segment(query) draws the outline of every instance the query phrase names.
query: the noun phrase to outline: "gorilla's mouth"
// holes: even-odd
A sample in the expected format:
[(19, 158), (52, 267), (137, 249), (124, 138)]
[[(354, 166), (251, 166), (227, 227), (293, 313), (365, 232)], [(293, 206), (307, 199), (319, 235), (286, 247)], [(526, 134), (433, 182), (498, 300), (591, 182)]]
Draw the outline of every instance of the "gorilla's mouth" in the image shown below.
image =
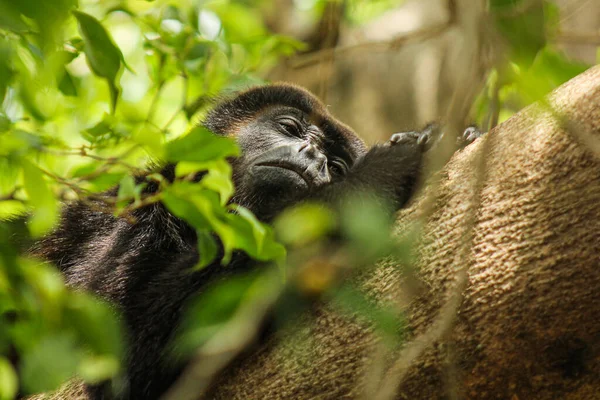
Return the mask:
[(288, 170), (293, 172), (300, 176), (305, 182), (309, 187), (313, 185), (313, 180), (307, 174), (308, 167), (300, 166), (296, 164), (284, 161), (267, 161), (261, 162), (256, 164), (255, 166), (260, 167), (265, 167), (278, 168)]

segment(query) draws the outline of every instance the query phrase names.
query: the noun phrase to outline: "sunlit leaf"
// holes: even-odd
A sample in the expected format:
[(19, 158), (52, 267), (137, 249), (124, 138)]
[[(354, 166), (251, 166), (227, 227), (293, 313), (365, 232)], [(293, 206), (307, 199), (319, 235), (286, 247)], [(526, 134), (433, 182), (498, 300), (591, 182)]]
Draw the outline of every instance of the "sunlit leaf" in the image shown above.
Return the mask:
[(0, 28), (8, 29), (14, 32), (21, 32), (25, 31), (29, 29), (29, 27), (21, 17), (21, 14), (18, 8), (14, 2), (4, 0), (0, 2)]
[(510, 47), (511, 59), (526, 66), (530, 65), (533, 61), (538, 51), (542, 49), (546, 43), (546, 33), (544, 7), (542, 2), (525, 7), (523, 6), (528, 0), (492, 0), (490, 6), (492, 11), (492, 15), (496, 17), (496, 26)]
[(208, 289), (191, 304), (182, 323), (181, 333), (176, 342), (175, 351), (177, 356), (187, 358), (196, 348), (204, 343), (220, 330), (233, 316), (249, 295), (256, 278), (255, 276), (236, 276)]
[(196, 228), (202, 230), (210, 229), (211, 225), (206, 216), (199, 210), (197, 206), (184, 195), (180, 195), (176, 192), (168, 190), (163, 193), (162, 201), (173, 214), (185, 220)]
[(24, 277), (31, 287), (35, 289), (37, 295), (43, 302), (43, 306), (51, 313), (59, 307), (65, 293), (65, 287), (62, 276), (56, 269), (51, 266), (46, 264), (42, 264), (35, 260), (29, 259), (21, 259), (20, 262)]
[(93, 384), (100, 383), (114, 377), (119, 372), (120, 366), (119, 360), (116, 357), (104, 355), (98, 356), (85, 356), (81, 362), (78, 369), (78, 375), (82, 377), (85, 382)]
[(332, 231), (336, 225), (335, 217), (331, 210), (319, 204), (307, 203), (292, 208), (287, 210), (277, 218), (274, 225), (277, 235), (284, 244), (295, 246), (301, 246), (321, 238)]
[(207, 165), (209, 173), (203, 177), (200, 183), (203, 187), (207, 188), (219, 193), (221, 200), (221, 204), (225, 207), (234, 192), (234, 187), (231, 180), (232, 174), (232, 169), (230, 164), (224, 160), (218, 160)]
[(77, 89), (74, 78), (69, 72), (65, 70), (60, 80), (58, 87), (60, 91), (64, 94), (68, 96), (77, 96)]
[(219, 17), (223, 25), (226, 38), (231, 42), (242, 42), (253, 39), (257, 37), (266, 35), (267, 31), (263, 23), (258, 10), (253, 7), (238, 3), (220, 4), (217, 3), (212, 7)]
[(164, 157), (165, 148), (164, 147), (165, 137), (163, 133), (152, 125), (145, 124), (140, 126), (133, 134), (132, 138), (135, 142), (140, 144), (144, 146), (153, 156), (159, 159), (163, 159)]
[(208, 61), (205, 70), (205, 80), (207, 83), (209, 92), (218, 92), (224, 88), (231, 74), (229, 67), (229, 60), (226, 54), (221, 51), (214, 51)]
[(10, 362), (4, 357), (0, 357), (0, 400), (12, 400), (16, 396), (18, 389), (18, 379), (17, 375)]
[(105, 172), (93, 178), (88, 180), (90, 186), (90, 190), (94, 192), (101, 192), (108, 189), (113, 187), (121, 181), (127, 174), (126, 172)]
[(344, 202), (342, 209), (340, 221), (343, 232), (353, 243), (353, 248), (360, 256), (374, 259), (383, 255), (390, 244), (390, 234), (391, 220), (385, 209), (375, 197), (371, 196), (367, 193), (355, 193), (347, 198)]
[(8, 85), (10, 82), (14, 74), (12, 69), (9, 63), (11, 51), (8, 45), (4, 40), (0, 40), (0, 105), (4, 99)]
[(80, 32), (84, 40), (85, 44), (84, 50), (89, 64), (95, 74), (106, 79), (109, 85), (111, 95), (113, 110), (116, 106), (119, 90), (117, 86), (117, 77), (121, 69), (121, 65), (125, 65), (123, 55), (109, 34), (99, 21), (91, 15), (78, 11), (73, 11), (78, 23)]
[(255, 259), (265, 261), (275, 259), (280, 259), (285, 257), (285, 248), (274, 240), (272, 228), (258, 221), (255, 216), (246, 209), (242, 207), (235, 207), (236, 213), (227, 215), (227, 227), (222, 226), (216, 228), (217, 232), (224, 240), (224, 244), (236, 249), (241, 249)]
[(58, 203), (48, 185), (44, 179), (41, 171), (28, 161), (23, 161), (21, 165), (24, 177), (24, 189), (28, 196), (29, 202), (33, 207), (33, 213), (29, 223), (29, 229), (33, 236), (39, 236), (50, 230), (54, 225), (58, 217)]
[(523, 99), (523, 106), (538, 101), (543, 101), (544, 97), (557, 87), (579, 74), (585, 71), (589, 66), (579, 62), (569, 60), (561, 53), (546, 47), (538, 54), (530, 68), (526, 69), (519, 68), (513, 65), (513, 69), (515, 86), (516, 94)]
[(135, 181), (133, 177), (127, 174), (121, 181), (119, 185), (118, 193), (117, 198), (119, 200), (124, 200), (133, 199), (136, 194), (136, 186)]
[(65, 309), (65, 318), (69, 326), (76, 331), (78, 337), (85, 339), (85, 343), (97, 354), (114, 357), (118, 362), (124, 351), (122, 336), (122, 329), (116, 309), (103, 301), (94, 298), (87, 294), (81, 293), (71, 293)]
[(198, 241), (198, 251), (200, 259), (197, 268), (203, 268), (207, 266), (214, 261), (217, 255), (218, 251), (218, 247), (212, 234), (208, 231), (197, 231)]
[(215, 135), (203, 127), (196, 127), (186, 135), (166, 144), (166, 156), (169, 161), (181, 161), (204, 162), (226, 157), (235, 156), (239, 154), (239, 149), (233, 139), (221, 137)]
[(73, 335), (63, 334), (53, 335), (50, 334), (43, 338), (23, 355), (21, 373), (23, 386), (28, 393), (37, 393), (57, 389), (64, 382), (75, 375), (81, 358), (81, 352), (77, 349)]

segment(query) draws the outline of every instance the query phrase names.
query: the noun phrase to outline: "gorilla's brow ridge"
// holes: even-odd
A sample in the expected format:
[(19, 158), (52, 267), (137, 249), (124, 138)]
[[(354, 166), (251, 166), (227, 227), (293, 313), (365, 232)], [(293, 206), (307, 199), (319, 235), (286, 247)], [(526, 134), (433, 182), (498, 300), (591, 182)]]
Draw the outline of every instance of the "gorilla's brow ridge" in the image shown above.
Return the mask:
[(276, 85), (254, 87), (248, 90), (231, 99), (219, 103), (208, 115), (203, 124), (217, 134), (227, 134), (232, 127), (253, 117), (257, 113), (270, 106), (281, 105), (298, 109), (309, 115), (316, 113), (323, 117), (328, 114), (318, 99), (303, 89), (287, 84), (274, 84)]

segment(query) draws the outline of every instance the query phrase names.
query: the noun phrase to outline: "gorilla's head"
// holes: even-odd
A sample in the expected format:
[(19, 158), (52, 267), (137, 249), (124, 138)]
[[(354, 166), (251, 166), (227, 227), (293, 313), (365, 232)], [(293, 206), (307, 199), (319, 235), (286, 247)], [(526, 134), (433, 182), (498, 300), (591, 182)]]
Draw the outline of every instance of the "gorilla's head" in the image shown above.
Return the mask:
[(222, 101), (207, 116), (204, 125), (215, 133), (236, 138), (243, 154), (232, 162), (236, 189), (234, 201), (249, 208), (261, 219), (268, 220), (287, 206), (304, 198), (318, 188), (341, 181), (359, 156), (366, 152), (366, 147), (351, 129), (333, 118), (319, 100), (304, 89), (286, 83), (254, 88), (237, 95), (234, 99)]

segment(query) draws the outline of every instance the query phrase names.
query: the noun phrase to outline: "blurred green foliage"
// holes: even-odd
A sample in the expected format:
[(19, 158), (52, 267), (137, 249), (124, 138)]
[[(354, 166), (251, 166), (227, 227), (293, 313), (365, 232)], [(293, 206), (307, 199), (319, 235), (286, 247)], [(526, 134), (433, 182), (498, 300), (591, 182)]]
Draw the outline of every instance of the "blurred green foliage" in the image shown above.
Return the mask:
[[(201, 257), (198, 269), (206, 266), (217, 257), (216, 233), (223, 245), (225, 265), (234, 251), (242, 251), (263, 262), (276, 262), (279, 268), (265, 268), (265, 272), (225, 281), (192, 305), (176, 350), (186, 355), (200, 345), (220, 346), (221, 332), (247, 332), (275, 298), (282, 297), (287, 310), (304, 306), (303, 298), (328, 295), (340, 309), (368, 319), (388, 338), (403, 330), (402, 316), (392, 307), (378, 307), (348, 283), (340, 283), (339, 276), (391, 253), (406, 258), (410, 250), (391, 240), (389, 219), (376, 203), (351, 198), (339, 217), (321, 205), (307, 204), (283, 214), (273, 229), (261, 223), (246, 209), (228, 204), (233, 192), (230, 166), (225, 159), (240, 153), (234, 142), (195, 126), (216, 94), (263, 82), (259, 79), (283, 57), (292, 55), (305, 45), (291, 38), (269, 32), (259, 8), (269, 1), (125, 0), (0, 0), (0, 400), (15, 398), (19, 394), (51, 390), (76, 375), (92, 383), (118, 376), (125, 347), (117, 310), (88, 294), (69, 290), (56, 268), (24, 255), (23, 249), (32, 240), (50, 231), (60, 218), (60, 202), (81, 199), (119, 185), (116, 198), (106, 199), (106, 211), (129, 218), (134, 209), (159, 201), (196, 229)], [(586, 68), (565, 58), (548, 40), (557, 32), (557, 10), (550, 2), (523, 8), (524, 0), (490, 0), (490, 12), (506, 42), (506, 59), (492, 74), (475, 108), (479, 121), (505, 118)], [(161, 191), (148, 196), (132, 177), (154, 161), (177, 161), (176, 180), (171, 184), (156, 175)], [(346, 3), (345, 20), (358, 25), (403, 2), (399, 0), (351, 0)], [(324, 9), (325, 0), (295, 1), (296, 7), (318, 14)], [(291, 250), (284, 265), (285, 248), (275, 240), (275, 236)], [(206, 173), (200, 182), (192, 182), (198, 170)]]
[(554, 2), (546, 0), (533, 1), (523, 0), (489, 0), (490, 17), (494, 21), (504, 47), (500, 52), (501, 60), (489, 76), (486, 87), (479, 96), (474, 108), (475, 117), (481, 127), (489, 128), (507, 119), (516, 112), (528, 105), (541, 100), (552, 90), (589, 68), (586, 64), (568, 59), (558, 47), (555, 39), (560, 33), (560, 15), (558, 7)]
[[(117, 310), (92, 296), (69, 290), (54, 267), (19, 254), (27, 242), (50, 231), (60, 218), (60, 201), (81, 200), (119, 184), (117, 198), (106, 199), (106, 211), (127, 217), (136, 208), (162, 200), (173, 213), (187, 220), (198, 231), (198, 244), (202, 256), (198, 269), (211, 263), (218, 253), (213, 232), (220, 237), (225, 253), (222, 263), (227, 263), (233, 251), (242, 250), (259, 260), (282, 259), (286, 251), (274, 240), (273, 231), (242, 208), (231, 214), (228, 202), (233, 192), (231, 168), (225, 159), (240, 152), (234, 142), (194, 126), (214, 95), (259, 81), (257, 73), (271, 67), (281, 56), (292, 54), (302, 45), (290, 38), (269, 34), (255, 8), (248, 4), (232, 2), (162, 1), (81, 1), (53, 0), (0, 1), (0, 206), (0, 399), (13, 399), (17, 394), (51, 390), (76, 375), (95, 383), (119, 374), (124, 348)], [(177, 178), (171, 185), (155, 175), (161, 186), (160, 193), (145, 197), (142, 186), (133, 179), (150, 161), (178, 161)], [(198, 170), (206, 173), (199, 183), (190, 182)]]

